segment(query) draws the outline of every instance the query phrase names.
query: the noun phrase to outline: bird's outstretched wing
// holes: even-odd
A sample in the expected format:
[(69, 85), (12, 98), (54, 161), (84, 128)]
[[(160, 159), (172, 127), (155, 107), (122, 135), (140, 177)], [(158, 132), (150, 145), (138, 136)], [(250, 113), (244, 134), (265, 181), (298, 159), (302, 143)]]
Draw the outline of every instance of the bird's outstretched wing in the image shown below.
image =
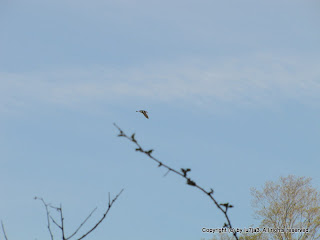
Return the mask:
[(135, 112), (139, 112), (142, 113), (148, 120), (149, 118), (147, 114), (148, 112), (144, 110), (140, 110)]
[(149, 119), (149, 118), (146, 111), (144, 111), (142, 112), (144, 116), (148, 119)]

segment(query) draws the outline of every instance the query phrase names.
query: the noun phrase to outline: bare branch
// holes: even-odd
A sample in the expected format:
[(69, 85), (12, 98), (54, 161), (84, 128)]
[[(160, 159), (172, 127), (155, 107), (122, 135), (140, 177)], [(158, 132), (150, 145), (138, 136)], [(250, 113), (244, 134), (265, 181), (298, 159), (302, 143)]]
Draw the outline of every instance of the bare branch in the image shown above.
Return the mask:
[[(54, 240), (54, 238), (51, 230), (50, 221), (51, 216), (48, 208), (49, 204), (46, 203), (43, 198), (40, 198), (36, 197), (33, 199), (37, 200), (37, 199), (41, 200), (44, 206), (45, 206), (47, 217), (47, 226), (51, 239), (52, 240)], [(51, 205), (50, 207), (52, 207)]]
[[(162, 167), (166, 168), (169, 172), (173, 172), (182, 177), (186, 179), (188, 185), (193, 186), (197, 188), (208, 196), (213, 202), (216, 206), (224, 215), (227, 221), (227, 223), (225, 223), (225, 227), (233, 228), (232, 227), (231, 222), (227, 213), (229, 207), (230, 208), (234, 206), (227, 204), (229, 205), (225, 206), (224, 205), (220, 206), (220, 205), (212, 195), (213, 195), (213, 190), (207, 191), (202, 187), (197, 184), (196, 183), (196, 182), (187, 177), (187, 173), (191, 171), (192, 170), (188, 168), (186, 169), (181, 169), (182, 173), (170, 167), (159, 160), (152, 156), (152, 151), (150, 150), (144, 150), (142, 147), (135, 138), (130, 137), (126, 135), (120, 127), (118, 127), (114, 122), (114, 126), (119, 130), (120, 134), (117, 136), (122, 137), (123, 137), (134, 143), (137, 146), (136, 151), (142, 152), (146, 155), (152, 160), (158, 163), (158, 167)], [(236, 232), (232, 233), (237, 240), (238, 240), (238, 237)], [(225, 207), (225, 209), (221, 208)]]
[(80, 229), (85, 223), (92, 215), (97, 209), (97, 206), (88, 216), (80, 225), (75, 231), (75, 232), (65, 239), (67, 240), (72, 238)]
[(61, 229), (63, 228), (54, 220), (52, 216), (50, 216), (50, 218), (56, 226), (60, 228)]
[[(91, 211), (91, 212), (87, 217), (72, 234), (68, 237), (65, 236), (65, 228), (63, 212), (61, 203), (60, 207), (56, 207), (51, 205), (51, 204), (46, 203), (43, 198), (35, 197), (36, 201), (37, 199), (41, 200), (46, 209), (48, 225), (48, 229), (51, 237), (51, 240), (55, 240), (54, 239), (51, 229), (50, 220), (61, 230), (62, 238), (62, 240), (68, 240), (75, 236), (82, 227), (97, 209), (97, 207)], [(109, 194), (109, 198), (108, 207), (106, 211), (103, 215), (101, 219), (86, 233), (81, 237), (78, 240), (85, 238), (91, 232), (98, 227), (98, 226), (104, 219), (110, 210), (112, 206), (117, 199), (123, 191), (125, 189), (122, 189), (118, 195), (110, 202), (110, 192)], [(58, 211), (60, 215), (60, 220), (61, 224), (57, 223), (57, 221), (52, 217), (50, 213), (49, 208), (50, 208), (54, 209)]]
[(3, 222), (1, 220), (2, 229), (5, 239), (6, 240), (8, 240), (5, 230)]
[(119, 196), (120, 196), (124, 189), (122, 189), (110, 203), (110, 198), (109, 200), (108, 207), (106, 211), (103, 215), (101, 219), (92, 227), (89, 231), (79, 238), (77, 239), (80, 240), (84, 238), (89, 234), (95, 229), (99, 226), (100, 223), (104, 220), (112, 206)]
[(65, 240), (64, 229), (64, 220), (63, 215), (62, 206), (60, 203), (60, 213), (61, 225), (62, 239)]

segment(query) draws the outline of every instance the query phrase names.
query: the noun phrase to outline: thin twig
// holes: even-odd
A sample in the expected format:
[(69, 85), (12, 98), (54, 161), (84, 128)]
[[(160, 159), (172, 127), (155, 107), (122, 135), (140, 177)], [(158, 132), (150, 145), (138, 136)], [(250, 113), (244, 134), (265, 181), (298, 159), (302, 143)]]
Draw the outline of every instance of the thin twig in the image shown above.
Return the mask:
[(64, 221), (62, 208), (62, 204), (60, 204), (60, 213), (61, 225), (62, 239), (65, 240), (64, 229)]
[(106, 211), (103, 215), (101, 219), (92, 227), (89, 231), (79, 238), (77, 239), (80, 240), (84, 238), (89, 234), (95, 229), (99, 226), (100, 223), (104, 220), (112, 206), (117, 199), (123, 191), (125, 189), (122, 189), (116, 197), (110, 202), (110, 201), (109, 199), (108, 207)]
[(5, 230), (3, 222), (1, 220), (2, 229), (5, 239), (6, 240), (8, 240)]
[(167, 176), (170, 171), (169, 169), (163, 176), (163, 177)]
[(92, 215), (96, 210), (98, 208), (96, 207), (88, 216), (80, 225), (75, 231), (75, 232), (65, 239), (67, 240), (71, 239), (80, 229), (85, 223)]
[(53, 207), (46, 203), (43, 198), (40, 198), (36, 197), (33, 199), (37, 200), (37, 199), (41, 200), (44, 206), (45, 206), (47, 217), (47, 226), (51, 239), (52, 240), (54, 240), (54, 238), (51, 230), (50, 221), (51, 216), (49, 210), (48, 211), (48, 206), (52, 207), (53, 209)]
[[(181, 169), (181, 172), (178, 171), (172, 168), (160, 161), (154, 157), (152, 155), (153, 150), (152, 149), (147, 151), (142, 148), (142, 147), (135, 138), (135, 134), (134, 134), (130, 137), (126, 135), (120, 127), (118, 127), (114, 122), (114, 125), (119, 131), (120, 132), (118, 136), (123, 137), (134, 143), (137, 146), (136, 151), (142, 152), (143, 153), (149, 157), (149, 158), (158, 163), (158, 167), (162, 167), (166, 168), (169, 172), (173, 172), (182, 177), (186, 179), (188, 185), (196, 187), (209, 197), (220, 211), (223, 213), (227, 221), (228, 222), (224, 224), (224, 227), (232, 228), (231, 222), (227, 213), (228, 209), (234, 207), (228, 203), (224, 203), (220, 204), (217, 202), (213, 196), (213, 190), (207, 191), (202, 187), (198, 185), (192, 180), (187, 176), (187, 173), (192, 170), (190, 169)], [(233, 232), (234, 237), (238, 240), (237, 232)]]
[(56, 222), (52, 216), (50, 216), (50, 218), (56, 226), (60, 228), (61, 229), (63, 228)]
[(51, 204), (47, 204), (49, 208), (51, 208), (59, 212), (60, 210), (60, 208), (58, 207), (52, 206)]

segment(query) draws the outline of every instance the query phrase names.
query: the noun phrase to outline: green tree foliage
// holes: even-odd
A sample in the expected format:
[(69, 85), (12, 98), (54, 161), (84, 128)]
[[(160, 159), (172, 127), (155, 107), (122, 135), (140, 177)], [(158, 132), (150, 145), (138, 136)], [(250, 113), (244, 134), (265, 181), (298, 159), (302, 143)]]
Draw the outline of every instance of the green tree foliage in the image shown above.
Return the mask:
[(308, 233), (304, 232), (297, 232), (293, 233), (287, 232), (280, 232), (268, 233), (270, 239), (286, 239), (290, 240), (297, 239), (301, 240), (312, 239), (320, 239), (320, 193), (314, 188), (310, 184), (312, 178), (298, 177), (290, 175), (287, 177), (281, 177), (278, 182), (266, 182), (266, 183), (261, 191), (254, 188), (250, 189), (254, 199), (252, 203), (255, 210), (256, 217), (261, 220), (261, 228), (284, 229), (300, 229), (304, 230), (308, 229)]

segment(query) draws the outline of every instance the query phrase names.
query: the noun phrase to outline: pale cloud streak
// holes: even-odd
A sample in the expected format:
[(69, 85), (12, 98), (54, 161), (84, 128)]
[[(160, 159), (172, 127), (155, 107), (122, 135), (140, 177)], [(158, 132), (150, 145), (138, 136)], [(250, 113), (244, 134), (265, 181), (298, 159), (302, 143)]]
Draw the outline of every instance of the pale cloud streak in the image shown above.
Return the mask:
[(299, 61), (293, 58), (278, 58), (265, 55), (259, 55), (244, 59), (226, 59), (219, 62), (199, 61), (187, 61), (168, 64), (151, 64), (133, 68), (129, 67), (113, 68), (102, 66), (90, 67), (86, 69), (58, 69), (51, 71), (16, 73), (0, 73), (0, 112), (6, 112), (44, 104), (50, 104), (74, 108), (112, 102), (130, 102), (140, 99), (151, 102), (163, 102), (173, 104), (178, 101), (195, 106), (207, 108), (214, 102), (219, 104), (230, 103), (236, 105), (272, 105), (282, 100), (293, 99), (300, 102), (311, 103), (315, 99), (319, 99), (320, 93), (320, 63), (315, 61)]

